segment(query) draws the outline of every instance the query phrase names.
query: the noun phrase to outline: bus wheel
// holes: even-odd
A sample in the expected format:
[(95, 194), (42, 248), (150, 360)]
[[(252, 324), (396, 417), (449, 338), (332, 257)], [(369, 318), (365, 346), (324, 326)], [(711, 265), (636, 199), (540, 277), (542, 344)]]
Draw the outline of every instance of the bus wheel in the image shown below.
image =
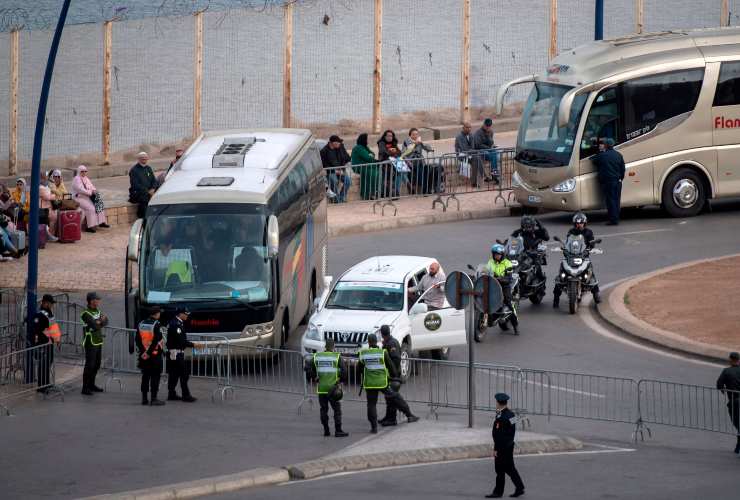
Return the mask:
[(706, 196), (704, 183), (699, 174), (692, 170), (687, 168), (680, 168), (669, 175), (663, 187), (662, 198), (662, 203), (665, 210), (673, 217), (691, 217), (699, 214), (706, 202)]

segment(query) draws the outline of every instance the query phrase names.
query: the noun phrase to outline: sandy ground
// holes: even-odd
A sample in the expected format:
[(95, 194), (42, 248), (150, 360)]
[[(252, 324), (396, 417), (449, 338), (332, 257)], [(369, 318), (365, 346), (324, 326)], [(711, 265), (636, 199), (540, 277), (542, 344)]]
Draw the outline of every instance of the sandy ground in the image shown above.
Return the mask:
[(685, 336), (693, 340), (709, 343), (735, 350), (740, 349), (740, 303), (737, 299), (740, 295), (740, 257), (733, 257), (709, 263), (705, 263), (666, 273), (644, 281), (629, 289), (625, 297), (625, 301), (631, 313), (654, 326)]

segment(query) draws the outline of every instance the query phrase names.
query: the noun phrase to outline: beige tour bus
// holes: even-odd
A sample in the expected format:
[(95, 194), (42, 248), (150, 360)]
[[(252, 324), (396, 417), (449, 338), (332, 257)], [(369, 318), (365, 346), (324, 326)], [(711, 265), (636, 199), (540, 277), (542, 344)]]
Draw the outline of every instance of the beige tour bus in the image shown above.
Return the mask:
[(500, 113), (507, 90), (514, 85), (529, 83), (533, 86), (524, 110), (517, 140), (513, 188), (518, 199), (523, 206), (573, 211), (599, 208), (603, 205), (593, 158), (597, 151), (596, 138), (612, 138), (625, 160), (627, 171), (623, 185), (621, 203), (624, 208), (660, 204), (672, 216), (681, 217), (697, 215), (710, 199), (740, 196), (740, 28), (723, 28), (646, 34), (589, 43), (564, 52), (556, 58), (543, 74), (527, 76), (507, 83), (497, 91), (496, 106)]

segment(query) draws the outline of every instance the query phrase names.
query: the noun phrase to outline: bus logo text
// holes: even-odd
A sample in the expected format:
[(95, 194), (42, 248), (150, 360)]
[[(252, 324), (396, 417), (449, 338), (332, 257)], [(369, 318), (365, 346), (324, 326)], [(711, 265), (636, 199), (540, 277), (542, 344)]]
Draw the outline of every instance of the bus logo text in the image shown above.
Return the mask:
[(740, 118), (726, 118), (723, 116), (715, 117), (714, 124), (714, 129), (722, 129), (727, 128), (731, 129), (736, 128), (740, 128)]

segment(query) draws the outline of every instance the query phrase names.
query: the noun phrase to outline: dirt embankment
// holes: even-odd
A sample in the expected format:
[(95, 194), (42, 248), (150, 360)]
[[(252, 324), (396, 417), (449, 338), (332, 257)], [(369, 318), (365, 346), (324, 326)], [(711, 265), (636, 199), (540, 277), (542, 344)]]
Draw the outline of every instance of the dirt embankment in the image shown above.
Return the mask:
[(632, 314), (656, 327), (682, 335), (693, 340), (726, 347), (733, 350), (740, 349), (740, 257), (732, 257), (712, 262), (699, 264), (670, 272), (645, 280), (630, 288), (625, 295), (625, 303)]

